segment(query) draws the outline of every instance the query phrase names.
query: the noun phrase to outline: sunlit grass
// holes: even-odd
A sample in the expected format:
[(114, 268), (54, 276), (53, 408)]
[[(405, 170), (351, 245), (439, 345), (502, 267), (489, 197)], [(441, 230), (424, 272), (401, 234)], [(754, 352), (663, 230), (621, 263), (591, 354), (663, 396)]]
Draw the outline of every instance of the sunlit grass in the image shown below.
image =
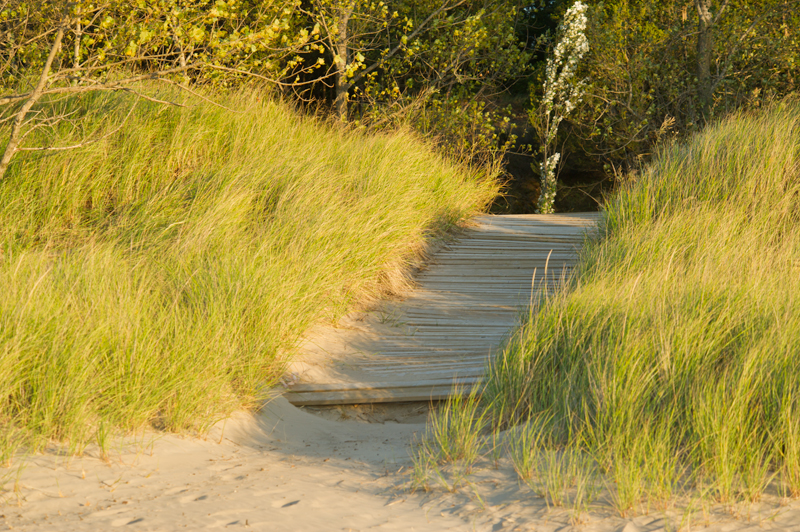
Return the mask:
[(701, 492), (711, 500), (726, 504), (759, 500), (773, 479), (781, 493), (798, 496), (800, 423), (800, 179), (800, 104), (790, 101), (755, 114), (732, 116), (684, 144), (663, 148), (648, 167), (610, 199), (602, 215), (599, 236), (585, 247), (578, 270), (566, 288), (543, 300), (491, 367), (486, 401), (511, 425), (532, 416), (547, 420), (558, 445), (577, 446), (592, 455), (608, 483), (614, 505), (625, 516), (646, 506), (664, 507), (680, 493)]
[[(17, 448), (40, 449), (51, 440), (66, 442), (74, 453), (112, 433), (152, 426), (168, 430), (202, 430), (232, 410), (256, 404), (264, 389), (277, 381), (300, 333), (319, 319), (335, 319), (358, 303), (402, 284), (404, 267), (429, 239), (489, 204), (499, 188), (489, 173), (446, 162), (412, 133), (400, 131), (380, 136), (351, 132), (302, 116), (257, 92), (215, 98), (236, 112), (175, 92), (158, 94), (161, 99), (184, 100), (182, 109), (141, 101), (118, 134), (78, 150), (53, 153), (20, 153), (0, 186), (0, 458), (9, 459)], [(62, 101), (77, 129), (61, 124), (59, 145), (68, 145), (97, 130), (94, 139), (116, 127), (128, 113), (133, 96), (90, 94)], [(51, 142), (45, 130), (39, 137), (26, 140), (27, 145)]]

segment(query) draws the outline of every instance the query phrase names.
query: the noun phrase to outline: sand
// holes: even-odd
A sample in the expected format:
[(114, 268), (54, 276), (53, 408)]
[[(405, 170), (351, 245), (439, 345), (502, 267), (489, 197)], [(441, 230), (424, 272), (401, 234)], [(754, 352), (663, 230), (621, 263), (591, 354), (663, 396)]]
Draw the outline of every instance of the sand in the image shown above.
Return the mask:
[[(257, 414), (241, 413), (215, 427), (205, 439), (152, 434), (143, 436), (136, 444), (118, 442), (106, 462), (98, 457), (98, 449), (88, 449), (85, 456), (71, 459), (50, 453), (24, 459), (23, 468), (0, 471), (5, 474), (5, 503), (1, 508), (0, 529), (29, 530), (104, 530), (159, 531), (213, 529), (246, 529), (270, 531), (384, 530), (411, 531), (581, 530), (605, 532), (649, 532), (659, 530), (800, 530), (800, 504), (767, 497), (763, 503), (697, 512), (691, 522), (680, 512), (653, 512), (628, 518), (619, 517), (609, 505), (600, 503), (576, 520), (571, 511), (549, 507), (526, 486), (518, 483), (508, 463), (502, 462), (497, 470), (486, 463), (469, 477), (469, 483), (452, 494), (439, 486), (429, 491), (409, 492), (410, 441), (424, 430), (424, 413), (417, 404), (398, 409), (329, 409), (311, 414), (278, 397)], [(342, 412), (350, 419), (341, 422)]]

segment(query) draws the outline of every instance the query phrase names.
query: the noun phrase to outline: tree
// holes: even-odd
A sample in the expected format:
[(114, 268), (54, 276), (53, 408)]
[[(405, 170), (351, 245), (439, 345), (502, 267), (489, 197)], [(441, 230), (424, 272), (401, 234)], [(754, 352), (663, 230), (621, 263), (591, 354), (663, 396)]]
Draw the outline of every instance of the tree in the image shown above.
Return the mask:
[(696, 0), (679, 4), (670, 0), (610, 0), (591, 5), (588, 14), (587, 36), (590, 48), (581, 71), (588, 81), (584, 103), (578, 108), (565, 129), (572, 137), (573, 147), (602, 162), (610, 174), (615, 168), (634, 169), (660, 139), (667, 135), (692, 133), (715, 117), (739, 108), (757, 106), (765, 101), (797, 90), (800, 71), (800, 3), (796, 0)]
[(388, 4), (381, 1), (359, 0), (315, 0), (305, 12), (309, 22), (309, 31), (321, 35), (318, 42), (328, 59), (312, 56), (310, 61), (329, 61), (328, 69), (316, 79), (320, 84), (331, 80), (334, 89), (333, 106), (337, 116), (346, 120), (349, 100), (375, 103), (381, 100), (395, 100), (404, 95), (411, 98), (424, 93), (444, 92), (451, 94), (456, 88), (475, 93), (475, 86), (485, 88), (502, 78), (516, 77), (528, 58), (513, 32), (517, 7), (502, 0), (473, 1), (469, 0), (421, 0)]
[[(290, 2), (267, 4), (237, 0), (222, 2), (207, 0), (166, 0), (159, 2), (111, 0), (99, 6), (86, 1), (63, 1), (50, 3), (42, 10), (28, 0), (5, 0), (0, 6), (3, 52), (0, 74), (5, 86), (17, 87), (12, 92), (0, 95), (0, 123), (11, 122), (9, 136), (0, 161), (0, 180), (17, 151), (45, 151), (73, 149), (98, 140), (90, 135), (77, 145), (58, 146), (58, 128), (69, 121), (69, 116), (58, 112), (57, 98), (66, 94), (94, 91), (126, 91), (166, 105), (180, 105), (175, 102), (161, 101), (138, 88), (141, 82), (164, 82), (192, 91), (187, 82), (190, 75), (212, 81), (219, 72), (237, 75), (257, 75), (277, 83), (289, 67), (290, 59), (307, 41), (307, 35), (293, 32), (292, 19), (294, 4)], [(52, 143), (46, 146), (24, 146), (25, 137), (42, 128), (51, 131)]]
[(709, 118), (713, 102), (713, 87), (711, 71), (712, 58), (714, 53), (714, 27), (727, 7), (729, 0), (724, 1), (718, 10), (716, 16), (712, 16), (712, 0), (694, 0), (698, 15), (697, 42), (697, 71), (699, 107), (703, 121)]

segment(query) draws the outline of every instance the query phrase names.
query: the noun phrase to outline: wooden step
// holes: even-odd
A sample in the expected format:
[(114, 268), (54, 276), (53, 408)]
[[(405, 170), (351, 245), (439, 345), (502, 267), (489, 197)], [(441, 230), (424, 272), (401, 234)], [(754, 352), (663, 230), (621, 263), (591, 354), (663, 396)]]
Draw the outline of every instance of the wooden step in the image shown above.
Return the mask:
[(413, 401), (434, 401), (446, 399), (455, 389), (462, 393), (468, 393), (472, 387), (481, 383), (482, 379), (474, 377), (460, 379), (456, 378), (418, 381), (412, 383), (376, 382), (336, 384), (300, 384), (293, 386), (283, 395), (293, 404), (299, 406), (345, 404), (354, 404)]

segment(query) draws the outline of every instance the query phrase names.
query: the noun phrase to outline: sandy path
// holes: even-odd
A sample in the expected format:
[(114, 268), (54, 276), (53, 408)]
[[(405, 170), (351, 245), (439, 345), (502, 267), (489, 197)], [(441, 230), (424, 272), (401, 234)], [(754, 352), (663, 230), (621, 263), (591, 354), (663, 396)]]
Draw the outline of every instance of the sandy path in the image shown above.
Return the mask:
[(412, 432), (425, 428), (421, 425), (338, 423), (304, 413), (279, 398), (257, 416), (241, 415), (225, 423), (223, 443), (218, 443), (222, 426), (218, 426), (206, 441), (168, 436), (160, 438), (142, 452), (114, 453), (110, 465), (93, 457), (76, 458), (67, 463), (53, 456), (37, 456), (28, 460), (20, 478), (22, 505), (17, 507), (14, 496), (3, 509), (5, 525), (16, 530), (105, 530), (123, 526), (125, 530), (164, 530), (249, 527), (258, 530), (448, 530), (463, 527), (463, 519), (433, 512), (422, 496), (412, 503), (398, 487), (403, 475), (391, 475), (409, 464), (407, 443)]
[[(408, 492), (409, 443), (414, 433), (424, 430), (423, 424), (338, 422), (311, 415), (278, 398), (257, 415), (241, 414), (214, 429), (207, 440), (164, 436), (135, 451), (112, 452), (110, 465), (89, 455), (69, 461), (52, 455), (30, 457), (18, 478), (18, 494), (7, 492), (0, 528), (19, 530), (108, 530), (161, 531), (223, 528), (274, 531), (396, 530), (401, 531), (535, 530), (545, 532), (574, 529), (608, 532), (645, 532), (679, 529), (680, 515), (668, 523), (659, 512), (630, 519), (620, 518), (608, 507), (597, 507), (575, 524), (564, 509), (550, 509), (526, 487), (519, 485), (509, 467), (479, 469), (470, 478), (471, 485), (451, 494), (441, 489), (425, 492)], [(707, 530), (800, 530), (800, 504), (781, 505), (769, 502), (746, 509), (737, 520), (728, 510), (710, 513)], [(690, 529), (703, 529), (703, 520), (698, 518)], [(6, 479), (6, 489), (12, 489), (16, 479)]]

